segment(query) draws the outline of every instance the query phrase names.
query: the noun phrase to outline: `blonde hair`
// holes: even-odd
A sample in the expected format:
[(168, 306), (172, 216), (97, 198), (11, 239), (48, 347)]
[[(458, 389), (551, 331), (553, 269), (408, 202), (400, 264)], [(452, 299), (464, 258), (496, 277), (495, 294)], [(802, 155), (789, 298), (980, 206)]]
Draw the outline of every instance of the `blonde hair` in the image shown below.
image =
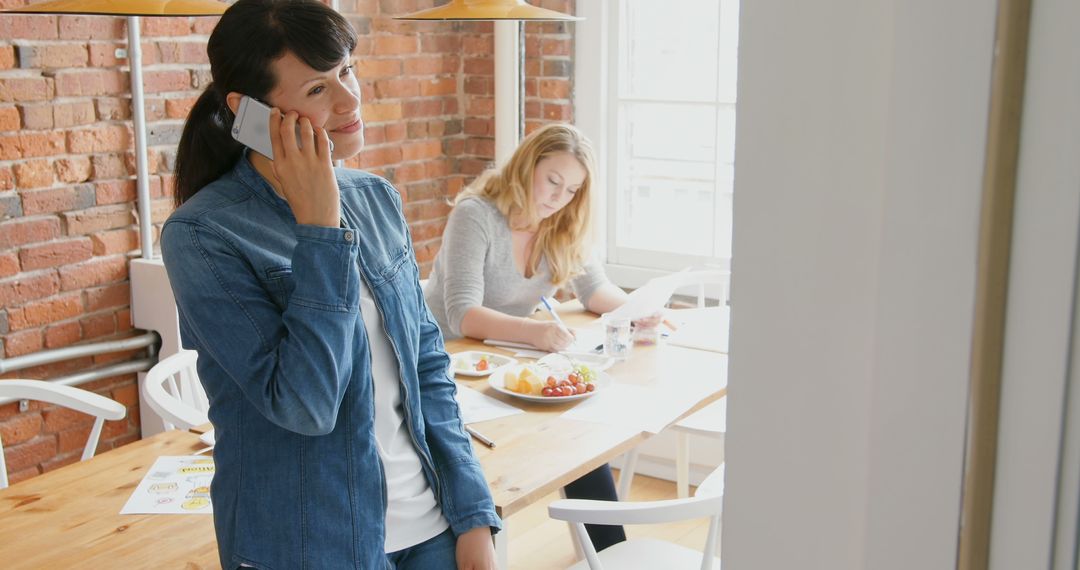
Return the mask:
[[(502, 169), (488, 169), (456, 197), (455, 204), (468, 197), (481, 197), (487, 199), (509, 220), (524, 220), (527, 225), (517, 229), (536, 228), (536, 240), (526, 265), (530, 273), (535, 273), (541, 259), (546, 259), (552, 275), (552, 284), (560, 286), (580, 272), (588, 256), (591, 226), (591, 188), (595, 175), (595, 160), (591, 143), (577, 128), (568, 124), (548, 124), (538, 129), (525, 138)], [(545, 219), (539, 221), (533, 205), (533, 178), (536, 165), (543, 159), (561, 152), (567, 152), (576, 158), (586, 171), (585, 179), (569, 203), (557, 212)]]

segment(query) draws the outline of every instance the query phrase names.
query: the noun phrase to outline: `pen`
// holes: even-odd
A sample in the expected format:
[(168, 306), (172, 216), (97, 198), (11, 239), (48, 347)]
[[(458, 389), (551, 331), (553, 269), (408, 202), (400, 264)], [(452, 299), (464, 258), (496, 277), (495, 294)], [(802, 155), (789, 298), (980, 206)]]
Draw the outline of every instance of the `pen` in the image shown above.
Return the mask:
[(539, 296), (542, 303), (553, 318), (559, 325), (561, 327), (569, 333), (569, 329), (567, 328), (565, 324), (554, 310), (551, 304), (548, 299), (544, 296)]
[(480, 433), (470, 426), (466, 425), (465, 430), (473, 437), (486, 446), (490, 448), (494, 448), (496, 446), (495, 442)]

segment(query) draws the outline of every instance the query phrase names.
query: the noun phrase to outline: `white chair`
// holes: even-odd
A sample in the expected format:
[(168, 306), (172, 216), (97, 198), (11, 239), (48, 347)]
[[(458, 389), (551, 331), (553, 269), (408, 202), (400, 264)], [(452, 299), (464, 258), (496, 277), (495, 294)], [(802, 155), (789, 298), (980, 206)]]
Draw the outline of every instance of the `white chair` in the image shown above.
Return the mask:
[[(94, 456), (103, 424), (107, 420), (119, 420), (126, 417), (127, 411), (125, 406), (113, 400), (79, 388), (38, 380), (13, 379), (15, 380), (0, 380), (0, 398), (10, 398), (40, 401), (61, 406), (94, 416), (96, 419), (81, 457), (84, 461)], [(0, 490), (8, 486), (7, 466), (4, 457), (2, 441), (0, 443)]]
[(207, 411), (209, 407), (208, 401), (196, 371), (197, 351), (182, 350), (158, 362), (146, 375), (143, 390), (146, 401), (152, 410), (162, 417), (165, 430), (178, 429), (186, 430), (208, 422)]
[[(685, 498), (689, 496), (690, 435), (723, 440), (726, 430), (726, 397), (671, 425), (670, 429), (676, 433), (676, 485), (678, 498)], [(726, 303), (726, 294), (730, 273), (722, 270), (703, 270), (683, 272), (682, 282), (676, 292), (692, 287), (697, 300), (697, 307), (702, 308), (706, 306), (707, 293), (710, 288), (719, 288), (720, 292), (719, 297), (721, 306)], [(618, 494), (621, 499), (627, 500), (635, 471), (638, 449), (636, 448), (626, 454), (618, 483)]]
[[(600, 570), (607, 568), (612, 570), (653, 569), (661, 568), (668, 570), (699, 568), (703, 570), (720, 569), (720, 561), (717, 555), (720, 532), (723, 494), (724, 465), (722, 464), (699, 486), (693, 498), (635, 502), (618, 502), (564, 499), (549, 504), (549, 517), (570, 522), (584, 550), (585, 559), (570, 567), (570, 570)], [(632, 539), (610, 546), (597, 554), (586, 533), (585, 524), (625, 525), (632, 524), (655, 524), (694, 519), (709, 517), (710, 523), (704, 550), (700, 552), (684, 546), (657, 539)]]

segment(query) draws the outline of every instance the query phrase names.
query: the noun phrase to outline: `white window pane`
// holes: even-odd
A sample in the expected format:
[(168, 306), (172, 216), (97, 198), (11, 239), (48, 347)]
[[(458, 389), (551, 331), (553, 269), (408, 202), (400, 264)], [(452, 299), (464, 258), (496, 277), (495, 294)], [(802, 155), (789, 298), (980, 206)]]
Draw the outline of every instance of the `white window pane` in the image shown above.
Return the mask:
[(671, 252), (701, 256), (710, 256), (713, 249), (714, 190), (712, 183), (707, 183), (659, 178), (640, 177), (635, 179), (627, 189), (621, 202), (617, 239), (619, 248), (625, 248)]
[(671, 162), (670, 168), (676, 169), (684, 162), (714, 162), (716, 155), (716, 140), (717, 110), (715, 106), (704, 105), (650, 103), (625, 103), (620, 106), (620, 131), (625, 133), (629, 146), (625, 156), (620, 156), (620, 160), (663, 160)]
[(623, 24), (622, 47), (619, 51), (620, 89), (622, 97), (703, 101), (715, 101), (717, 96), (719, 59), (718, 43), (720, 4), (717, 0), (622, 0)]

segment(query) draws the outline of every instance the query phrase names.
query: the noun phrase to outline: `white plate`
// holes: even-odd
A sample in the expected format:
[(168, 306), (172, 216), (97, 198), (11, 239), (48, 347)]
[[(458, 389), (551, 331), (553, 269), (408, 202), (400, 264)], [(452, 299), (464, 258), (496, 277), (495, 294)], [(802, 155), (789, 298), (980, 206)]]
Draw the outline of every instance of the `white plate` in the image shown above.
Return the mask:
[(500, 374), (491, 375), (488, 379), (488, 384), (497, 391), (504, 394), (528, 401), (546, 404), (557, 404), (585, 399), (607, 389), (612, 383), (610, 376), (603, 372), (596, 372), (595, 389), (591, 392), (571, 396), (549, 397), (540, 395), (522, 394), (505, 388), (504, 381), (505, 374), (511, 372), (519, 372), (521, 366), (503, 369)]
[[(479, 377), (486, 376), (501, 368), (512, 365), (517, 364), (517, 360), (510, 357), (482, 351), (466, 351), (451, 355), (451, 371), (458, 375), (464, 376)], [(482, 357), (486, 357), (489, 363), (489, 369), (482, 371), (475, 370), (475, 363), (479, 361)]]

